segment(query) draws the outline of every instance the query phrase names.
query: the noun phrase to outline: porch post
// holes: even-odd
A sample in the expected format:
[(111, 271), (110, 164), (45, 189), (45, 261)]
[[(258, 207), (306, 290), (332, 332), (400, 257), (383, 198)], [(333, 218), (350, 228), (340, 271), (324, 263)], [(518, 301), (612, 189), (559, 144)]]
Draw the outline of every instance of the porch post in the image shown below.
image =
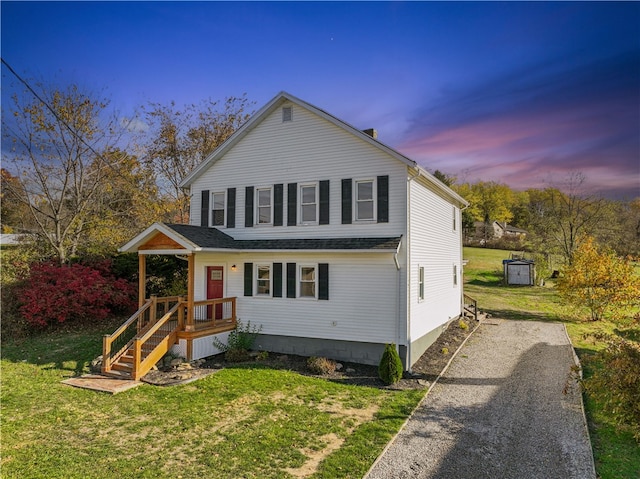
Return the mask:
[(195, 268), (195, 255), (192, 253), (188, 255), (188, 274), (187, 297), (187, 315), (186, 322), (185, 331), (195, 331), (194, 316), (194, 290)]
[(145, 303), (146, 297), (146, 255), (142, 254), (139, 254), (139, 274), (138, 297), (138, 303), (139, 309)]

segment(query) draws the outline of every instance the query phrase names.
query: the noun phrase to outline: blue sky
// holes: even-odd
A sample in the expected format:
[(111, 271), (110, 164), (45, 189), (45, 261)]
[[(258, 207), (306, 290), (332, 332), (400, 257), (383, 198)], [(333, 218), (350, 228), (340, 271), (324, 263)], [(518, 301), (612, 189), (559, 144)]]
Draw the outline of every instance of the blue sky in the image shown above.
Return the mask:
[[(551, 2), (6, 2), (1, 2), (1, 55), (23, 77), (60, 83), (75, 82), (88, 89), (103, 90), (123, 115), (131, 115), (139, 105), (151, 102), (184, 104), (245, 94), (260, 107), (283, 89), (360, 128), (377, 128), (380, 140), (432, 170), (439, 169), (467, 181), (500, 181), (518, 189), (558, 184), (570, 172), (584, 172), (590, 187), (612, 197), (640, 197), (640, 2)], [(2, 103), (12, 91), (13, 79), (4, 66), (2, 70)]]

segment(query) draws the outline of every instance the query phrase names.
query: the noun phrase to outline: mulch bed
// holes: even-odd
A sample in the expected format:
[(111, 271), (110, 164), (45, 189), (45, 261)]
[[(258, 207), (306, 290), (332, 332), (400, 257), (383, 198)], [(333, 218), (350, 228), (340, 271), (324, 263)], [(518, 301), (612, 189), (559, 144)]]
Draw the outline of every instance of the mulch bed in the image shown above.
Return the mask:
[(193, 363), (186, 363), (152, 371), (143, 377), (142, 381), (153, 385), (166, 386), (187, 383), (209, 375), (225, 368), (242, 368), (259, 367), (293, 371), (303, 375), (317, 377), (346, 384), (350, 384), (397, 390), (426, 388), (437, 378), (458, 348), (476, 326), (475, 321), (468, 321), (469, 328), (461, 329), (455, 320), (426, 351), (414, 365), (411, 374), (406, 373), (398, 383), (388, 386), (379, 379), (377, 366), (340, 362), (341, 368), (329, 374), (319, 375), (311, 373), (307, 367), (307, 357), (272, 353), (265, 359), (253, 358), (248, 362), (227, 362), (222, 353)]

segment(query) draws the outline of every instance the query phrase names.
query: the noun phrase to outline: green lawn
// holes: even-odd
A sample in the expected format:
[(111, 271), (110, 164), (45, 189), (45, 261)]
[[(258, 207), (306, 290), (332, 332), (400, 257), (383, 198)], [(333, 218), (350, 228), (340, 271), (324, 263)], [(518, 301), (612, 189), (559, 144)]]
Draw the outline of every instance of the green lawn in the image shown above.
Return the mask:
[[(604, 345), (589, 338), (589, 333), (602, 332), (612, 333), (616, 331), (616, 326), (609, 322), (586, 322), (579, 319), (574, 311), (562, 305), (552, 281), (547, 281), (544, 287), (507, 286), (503, 284), (502, 260), (508, 258), (508, 251), (479, 248), (464, 248), (464, 258), (469, 261), (465, 268), (465, 292), (477, 300), (480, 308), (496, 317), (511, 319), (562, 321), (566, 326), (573, 345), (583, 364), (585, 377), (588, 377), (595, 365), (590, 365), (589, 358)], [(640, 479), (640, 448), (631, 435), (616, 431), (610, 417), (603, 413), (601, 406), (592, 398), (585, 394), (585, 406), (588, 419), (597, 472), (601, 479)]]
[[(2, 478), (174, 478), (205, 477), (228, 478), (288, 478), (306, 474), (314, 478), (361, 478), (422, 397), (425, 391), (390, 391), (342, 384), (258, 366), (230, 368), (188, 385), (161, 388), (147, 385), (113, 396), (62, 385), (62, 380), (87, 370), (88, 362), (101, 352), (101, 335), (114, 329), (108, 326), (87, 331), (45, 334), (21, 341), (6, 341), (2, 346), (1, 431), (0, 451)], [(552, 284), (543, 287), (508, 287), (501, 285), (501, 264), (506, 252), (486, 249), (465, 249), (465, 258), (470, 260), (465, 270), (466, 292), (478, 300), (481, 308), (497, 316), (514, 319), (564, 320), (575, 347), (583, 359), (601, 346), (582, 337), (594, 327), (614, 331), (609, 323), (584, 323), (571, 316), (559, 302)], [(619, 434), (595, 402), (588, 398), (586, 402), (598, 473), (602, 479), (639, 478), (640, 450), (630, 435)]]
[(425, 391), (392, 391), (347, 385), (256, 366), (227, 369), (191, 384), (173, 387), (142, 386), (114, 396), (61, 385), (61, 380), (86, 370), (89, 361), (100, 352), (101, 331), (43, 335), (21, 343), (5, 344), (2, 351), (2, 433), (1, 450), (3, 478), (146, 478), (212, 477), (221, 478), (291, 478), (301, 471), (315, 471), (313, 478), (362, 477), (423, 395)]

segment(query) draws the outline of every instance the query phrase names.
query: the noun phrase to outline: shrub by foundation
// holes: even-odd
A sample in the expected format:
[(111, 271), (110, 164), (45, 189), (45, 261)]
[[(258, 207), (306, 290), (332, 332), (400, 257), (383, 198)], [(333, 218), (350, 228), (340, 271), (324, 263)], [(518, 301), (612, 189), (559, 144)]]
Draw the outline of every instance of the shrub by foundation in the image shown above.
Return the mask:
[(380, 361), (378, 369), (380, 379), (386, 384), (390, 385), (398, 382), (402, 378), (403, 368), (401, 360), (394, 344), (385, 344), (385, 349)]

